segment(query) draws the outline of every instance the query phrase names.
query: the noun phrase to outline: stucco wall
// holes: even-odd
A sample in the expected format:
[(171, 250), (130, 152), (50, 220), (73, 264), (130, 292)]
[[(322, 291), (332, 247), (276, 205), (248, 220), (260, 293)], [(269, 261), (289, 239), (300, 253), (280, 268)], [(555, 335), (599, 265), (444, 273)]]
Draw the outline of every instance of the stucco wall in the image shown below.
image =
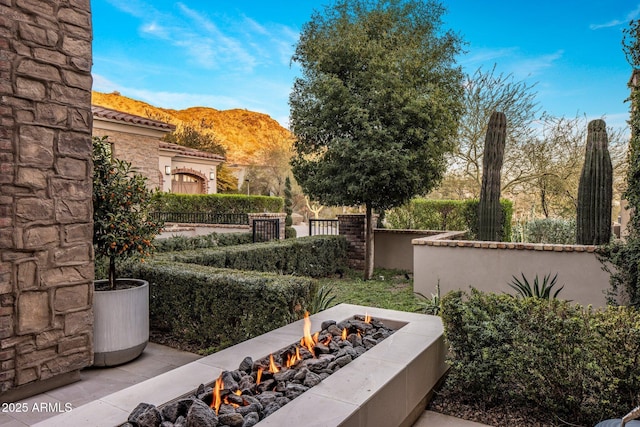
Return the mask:
[(91, 181), (91, 17), (89, 0), (59, 0), (54, 1), (0, 1), (0, 211), (0, 401), (12, 401), (79, 378), (79, 369), (92, 364), (92, 325), (93, 271)]
[(441, 233), (437, 231), (413, 230), (375, 229), (374, 238), (374, 264), (375, 268), (395, 269), (413, 271), (413, 249), (412, 240), (423, 237)]
[(536, 273), (541, 281), (545, 274), (558, 275), (558, 286), (565, 285), (558, 297), (585, 305), (591, 304), (595, 307), (602, 307), (606, 305), (605, 292), (609, 285), (609, 275), (602, 270), (602, 264), (596, 259), (595, 246), (526, 244), (445, 240), (441, 240), (436, 236), (414, 240), (414, 290), (425, 295), (434, 294), (436, 285), (439, 281), (441, 294), (458, 289), (468, 291), (470, 285), (482, 291), (500, 293), (516, 293), (508, 285), (514, 275), (521, 278), (523, 272), (531, 283)]

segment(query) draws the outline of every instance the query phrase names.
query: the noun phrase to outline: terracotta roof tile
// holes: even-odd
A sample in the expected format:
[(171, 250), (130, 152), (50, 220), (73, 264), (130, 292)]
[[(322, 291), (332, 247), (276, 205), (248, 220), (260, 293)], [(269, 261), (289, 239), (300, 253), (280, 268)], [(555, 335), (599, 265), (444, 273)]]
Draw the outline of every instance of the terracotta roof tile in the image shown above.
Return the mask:
[(96, 117), (118, 121), (161, 129), (169, 131), (175, 130), (175, 126), (167, 123), (119, 111), (99, 106), (92, 105), (92, 114)]
[(210, 159), (225, 160), (225, 157), (212, 153), (202, 151), (188, 147), (183, 146), (176, 144), (160, 141), (159, 144), (159, 148), (178, 152), (178, 154), (194, 157), (206, 158)]

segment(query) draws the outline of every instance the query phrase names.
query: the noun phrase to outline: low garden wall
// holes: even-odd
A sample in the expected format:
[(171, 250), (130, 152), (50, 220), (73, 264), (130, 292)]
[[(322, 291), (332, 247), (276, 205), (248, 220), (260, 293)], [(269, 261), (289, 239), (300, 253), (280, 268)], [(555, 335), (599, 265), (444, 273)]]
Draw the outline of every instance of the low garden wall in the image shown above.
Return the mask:
[(375, 268), (394, 269), (413, 271), (413, 252), (412, 241), (417, 238), (425, 237), (440, 234), (442, 231), (386, 229), (379, 228), (374, 231), (374, 252)]
[(565, 286), (558, 296), (580, 304), (601, 307), (606, 305), (605, 293), (609, 285), (609, 274), (602, 270), (602, 265), (595, 255), (596, 246), (467, 241), (455, 239), (455, 232), (445, 232), (438, 235), (413, 239), (414, 291), (428, 296), (435, 292), (436, 286), (439, 282), (441, 296), (452, 290), (468, 290), (470, 286), (485, 292), (504, 293), (516, 293), (508, 285), (514, 275), (522, 280), (523, 273), (531, 284), (536, 274), (540, 280), (547, 274), (558, 275), (558, 287)]

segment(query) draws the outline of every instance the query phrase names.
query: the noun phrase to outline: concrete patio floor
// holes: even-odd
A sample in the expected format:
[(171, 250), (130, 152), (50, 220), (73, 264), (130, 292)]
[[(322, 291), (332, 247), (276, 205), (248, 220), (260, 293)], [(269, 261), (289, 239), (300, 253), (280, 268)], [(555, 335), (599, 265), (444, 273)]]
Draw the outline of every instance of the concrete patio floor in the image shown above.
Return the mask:
[[(31, 409), (25, 412), (0, 413), (0, 427), (20, 427), (29, 426), (48, 419), (59, 414), (58, 409), (63, 411), (66, 405), (76, 408), (90, 402), (176, 368), (199, 359), (199, 355), (190, 353), (153, 343), (149, 343), (143, 354), (137, 359), (127, 364), (111, 368), (89, 368), (81, 371), (81, 381), (17, 402)], [(482, 427), (485, 425), (444, 415), (426, 410), (413, 427)], [(33, 411), (34, 407), (43, 407), (44, 403), (48, 408), (42, 411)]]

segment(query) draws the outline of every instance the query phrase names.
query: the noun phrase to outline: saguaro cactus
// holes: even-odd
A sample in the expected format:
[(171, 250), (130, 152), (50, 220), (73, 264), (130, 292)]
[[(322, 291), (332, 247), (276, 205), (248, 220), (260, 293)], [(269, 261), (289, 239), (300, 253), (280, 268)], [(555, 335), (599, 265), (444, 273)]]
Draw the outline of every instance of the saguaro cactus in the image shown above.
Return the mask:
[(582, 170), (579, 183), (577, 213), (577, 230), (576, 239), (578, 244), (599, 245), (609, 243), (611, 235), (611, 214), (613, 169), (608, 148), (608, 138), (606, 130), (606, 123), (599, 119), (589, 122), (584, 166)]
[(493, 112), (490, 118), (485, 139), (483, 158), (483, 174), (478, 213), (478, 239), (488, 241), (502, 241), (502, 211), (500, 203), (501, 170), (503, 161), (506, 138), (506, 129), (507, 123), (505, 114), (501, 112)]

